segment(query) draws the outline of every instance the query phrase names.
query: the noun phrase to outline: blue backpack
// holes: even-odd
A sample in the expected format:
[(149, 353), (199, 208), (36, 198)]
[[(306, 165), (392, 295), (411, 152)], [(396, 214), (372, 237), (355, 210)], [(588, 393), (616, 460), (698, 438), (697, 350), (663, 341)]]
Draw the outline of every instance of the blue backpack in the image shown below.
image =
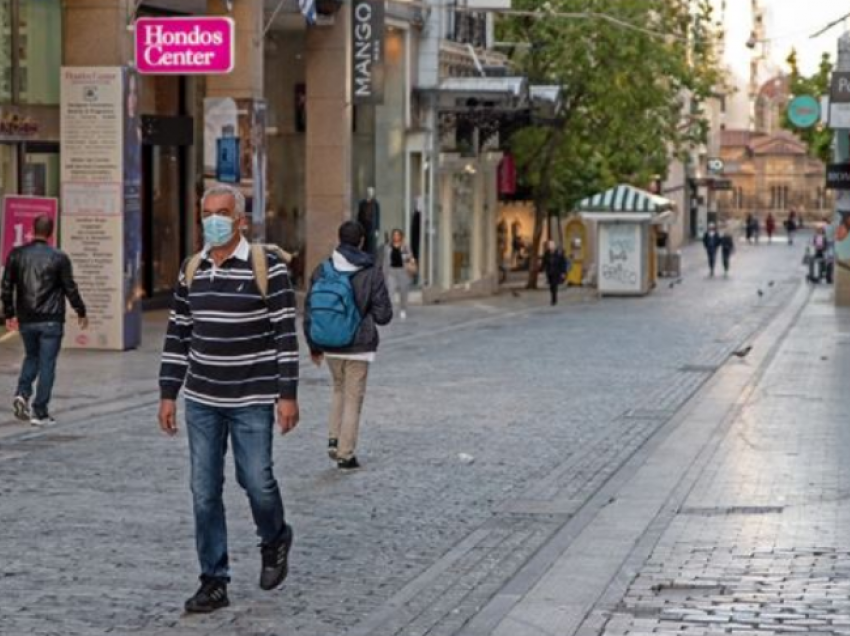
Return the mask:
[(321, 348), (336, 349), (344, 348), (352, 344), (362, 321), (356, 302), (351, 279), (356, 272), (349, 273), (337, 271), (330, 260), (322, 264), (321, 272), (311, 289), (309, 298), (311, 323), (309, 336), (311, 341)]

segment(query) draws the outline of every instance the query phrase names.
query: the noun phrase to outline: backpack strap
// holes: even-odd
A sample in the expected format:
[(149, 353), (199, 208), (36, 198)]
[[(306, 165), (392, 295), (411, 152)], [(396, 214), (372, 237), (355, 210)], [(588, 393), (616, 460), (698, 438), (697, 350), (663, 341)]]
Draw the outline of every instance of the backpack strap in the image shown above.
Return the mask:
[(266, 247), (261, 244), (251, 244), (251, 255), (252, 267), (256, 283), (262, 297), (265, 301), (268, 293), (268, 275), (269, 273)]
[(191, 257), (187, 262), (184, 274), (187, 288), (191, 288), (192, 283), (202, 261), (203, 257), (202, 252), (198, 252)]

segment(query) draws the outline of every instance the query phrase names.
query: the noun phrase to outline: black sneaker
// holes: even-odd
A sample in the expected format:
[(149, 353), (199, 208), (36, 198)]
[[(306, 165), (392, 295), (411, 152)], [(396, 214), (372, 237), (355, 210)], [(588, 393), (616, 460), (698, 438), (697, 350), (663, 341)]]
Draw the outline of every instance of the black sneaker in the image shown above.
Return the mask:
[(338, 444), (338, 439), (331, 438), (328, 442), (328, 454), (331, 460), (337, 460)]
[(352, 457), (346, 460), (337, 460), (337, 468), (345, 470), (351, 470), (358, 469), (361, 467), (356, 457), (352, 455)]
[(268, 591), (276, 588), (283, 583), (288, 574), (288, 555), (293, 542), (293, 532), (291, 526), (286, 525), (283, 537), (275, 543), (261, 546), (262, 564), (260, 583), (261, 589)]
[(29, 421), (32, 426), (37, 427), (48, 427), (56, 425), (56, 421), (53, 417), (46, 413), (44, 414), (39, 414), (33, 413)]
[(184, 606), (186, 612), (191, 613), (210, 613), (218, 609), (229, 606), (229, 600), (227, 594), (227, 583), (223, 579), (201, 576), (201, 586), (194, 596), (188, 599)]
[(31, 413), (28, 400), (22, 396), (16, 396), (13, 401), (13, 409), (15, 417), (19, 420), (24, 421), (29, 421), (31, 418)]

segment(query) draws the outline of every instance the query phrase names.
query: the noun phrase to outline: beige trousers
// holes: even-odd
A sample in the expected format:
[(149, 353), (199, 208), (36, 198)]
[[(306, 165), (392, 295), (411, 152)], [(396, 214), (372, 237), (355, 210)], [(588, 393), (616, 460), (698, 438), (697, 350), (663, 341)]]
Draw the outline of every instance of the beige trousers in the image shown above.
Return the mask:
[(367, 361), (326, 358), (332, 376), (333, 384), (333, 397), (329, 425), (329, 438), (338, 440), (337, 459), (346, 460), (354, 456), (357, 443), (362, 407), (365, 395), (369, 366)]

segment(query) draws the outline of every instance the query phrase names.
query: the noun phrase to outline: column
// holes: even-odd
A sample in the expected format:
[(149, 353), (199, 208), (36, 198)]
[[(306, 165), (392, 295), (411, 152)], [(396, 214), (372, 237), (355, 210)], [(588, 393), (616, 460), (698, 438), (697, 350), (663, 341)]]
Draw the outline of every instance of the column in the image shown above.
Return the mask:
[[(222, 112), (230, 111), (231, 124), (238, 139), (241, 158), (239, 187), (247, 199), (246, 203), (249, 213), (249, 227), (244, 229), (251, 241), (262, 242), (266, 240), (265, 218), (266, 214), (266, 180), (267, 162), (265, 126), (266, 116), (266, 104), (264, 98), (264, 53), (263, 34), (264, 22), (263, 3), (252, 0), (232, 2), (232, 12), (224, 0), (208, 0), (207, 5), (208, 14), (231, 17), (235, 23), (235, 66), (230, 74), (206, 76), (206, 89), (205, 112), (215, 109), (219, 118)], [(206, 157), (216, 154), (216, 139), (204, 138)], [(210, 175), (206, 175), (205, 188), (214, 182)]]
[(437, 172), (440, 185), (440, 202), (438, 232), (439, 255), (438, 270), (436, 276), (439, 286), (444, 290), (448, 291), (453, 287), (454, 279), (453, 219), (452, 219), (454, 195), (453, 176), (451, 172)]
[[(843, 307), (850, 306), (850, 271), (845, 267), (850, 261), (850, 238), (836, 243), (835, 256), (834, 279), (835, 301), (836, 306)], [(838, 59), (835, 71), (850, 71), (850, 33), (846, 33), (839, 39), (838, 48)], [(835, 159), (837, 163), (842, 163), (850, 159), (850, 142), (848, 142), (848, 130), (836, 130)], [(838, 210), (846, 209), (845, 214), (850, 214), (850, 209), (838, 199), (836, 203)], [(838, 211), (834, 224), (836, 228), (842, 219), (842, 214)]]
[(136, 3), (132, 0), (69, 0), (63, 3), (63, 66), (124, 66), (132, 60), (132, 33), (127, 27)]
[(350, 4), (334, 15), (334, 26), (308, 29), (306, 44), (306, 92), (307, 96), (306, 161), (306, 268), (307, 276), (324, 259), (328, 256), (336, 244), (338, 225), (354, 217), (351, 180), (352, 126), (352, 108), (350, 104)]
[(497, 231), (499, 207), (497, 184), (497, 177), (498, 163), (487, 164), (486, 172), (485, 195), (486, 209), (484, 233), (485, 239), (485, 261), (482, 267), (484, 275), (498, 275), (497, 263), (498, 259), (498, 251)]
[(481, 265), (484, 242), (485, 208), (484, 190), (486, 182), (487, 163), (479, 160), (476, 165), (476, 173), (474, 177), (473, 198), (473, 213), (470, 246), (470, 282), (476, 282), (480, 280), (483, 274)]

